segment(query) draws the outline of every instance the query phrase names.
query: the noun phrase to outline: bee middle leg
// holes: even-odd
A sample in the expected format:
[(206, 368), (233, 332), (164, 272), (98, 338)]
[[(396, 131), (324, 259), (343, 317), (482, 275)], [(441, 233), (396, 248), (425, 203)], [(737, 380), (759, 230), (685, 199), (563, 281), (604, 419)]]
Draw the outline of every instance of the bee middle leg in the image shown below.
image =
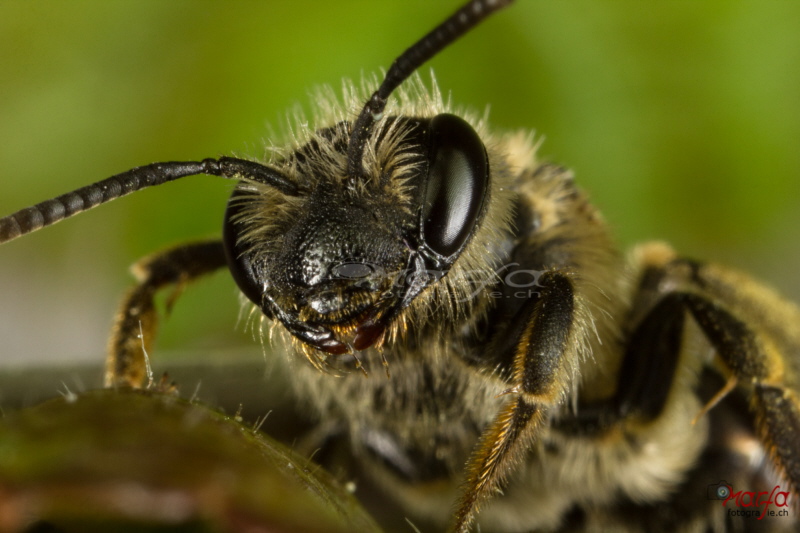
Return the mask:
[(168, 311), (185, 284), (195, 279), (225, 266), (226, 260), (222, 241), (216, 240), (179, 245), (144, 258), (135, 264), (131, 269), (139, 282), (125, 294), (116, 316), (109, 341), (105, 375), (105, 387), (125, 387), (142, 388), (146, 375), (146, 353), (151, 347), (157, 330), (158, 320), (154, 299), (158, 291), (171, 285), (175, 291), (167, 300)]
[[(716, 353), (716, 368), (728, 378), (728, 384), (718, 391), (701, 413), (705, 413), (736, 388), (748, 401), (757, 435), (777, 471), (794, 491), (800, 486), (800, 398), (797, 393), (799, 383), (797, 358), (800, 348), (797, 326), (800, 318), (797, 308), (789, 306), (774, 293), (746, 276), (712, 264), (699, 263), (665, 253), (660, 260), (650, 261), (645, 270), (644, 283), (649, 277), (651, 290), (681, 309), (680, 315), (691, 317)], [(663, 285), (658, 279), (670, 281)]]
[(755, 416), (761, 439), (780, 473), (794, 491), (800, 487), (800, 399), (790, 387), (792, 375), (787, 369), (784, 360), (793, 354), (781, 353), (767, 336), (757, 335), (758, 325), (746, 322), (744, 318), (736, 316), (718, 302), (698, 294), (688, 293), (681, 296), (685, 306), (691, 313), (731, 374), (733, 380), (748, 389), (752, 411)]

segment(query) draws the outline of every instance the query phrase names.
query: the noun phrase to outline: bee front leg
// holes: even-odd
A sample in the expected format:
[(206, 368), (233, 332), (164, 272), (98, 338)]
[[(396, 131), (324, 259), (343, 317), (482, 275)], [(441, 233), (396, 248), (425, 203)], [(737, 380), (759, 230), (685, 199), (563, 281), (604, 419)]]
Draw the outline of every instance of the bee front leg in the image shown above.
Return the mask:
[(142, 388), (146, 375), (145, 352), (149, 351), (157, 331), (158, 320), (154, 300), (156, 293), (164, 287), (174, 286), (175, 291), (166, 304), (169, 309), (183, 286), (196, 278), (225, 266), (226, 262), (222, 241), (217, 240), (180, 245), (149, 256), (136, 263), (131, 269), (139, 283), (128, 291), (122, 301), (115, 319), (109, 342), (105, 376), (105, 387), (125, 387)]
[(497, 491), (517, 463), (521, 461), (532, 443), (540, 427), (546, 422), (549, 410), (566, 399), (570, 381), (567, 374), (569, 363), (574, 363), (586, 329), (580, 318), (574, 284), (569, 274), (558, 271), (547, 271), (539, 279), (539, 297), (526, 303), (514, 320), (524, 324), (516, 338), (510, 387), (506, 394), (510, 399), (483, 434), (467, 465), (467, 477), (457, 509), (453, 531), (463, 533), (468, 531), (480, 504)]

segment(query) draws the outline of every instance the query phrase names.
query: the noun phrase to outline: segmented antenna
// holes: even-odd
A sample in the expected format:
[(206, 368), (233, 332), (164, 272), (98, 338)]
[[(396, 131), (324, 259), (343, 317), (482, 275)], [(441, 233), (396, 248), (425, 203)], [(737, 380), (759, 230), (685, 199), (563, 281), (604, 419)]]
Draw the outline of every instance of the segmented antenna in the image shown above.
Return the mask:
[[(120, 197), (142, 189), (194, 175), (205, 174), (267, 185), (276, 188), (285, 195), (295, 196), (301, 193), (297, 185), (276, 170), (255, 162), (229, 157), (207, 159), (197, 162), (164, 162), (138, 167), (16, 212), (0, 219), (0, 244), (4, 243)], [(380, 119), (390, 94), (419, 67), (495, 11), (510, 4), (514, 0), (472, 0), (403, 53), (394, 61), (379, 88), (365, 105), (353, 126), (348, 147), (348, 175), (352, 181), (361, 177), (362, 159), (366, 142), (376, 121)]]
[(145, 188), (158, 185), (193, 175), (205, 174), (267, 185), (275, 188), (287, 195), (294, 196), (300, 194), (297, 185), (277, 171), (255, 162), (229, 157), (222, 157), (218, 159), (205, 159), (199, 162), (164, 162), (138, 167), (21, 210), (13, 214), (0, 219), (0, 244), (4, 243), (120, 197)]
[(366, 142), (375, 124), (382, 116), (388, 98), (395, 89), (422, 65), (475, 26), (496, 11), (511, 4), (514, 0), (472, 0), (402, 53), (392, 64), (379, 88), (369, 99), (360, 113), (352, 128), (348, 149), (348, 175), (351, 183), (361, 177), (363, 172), (362, 159)]

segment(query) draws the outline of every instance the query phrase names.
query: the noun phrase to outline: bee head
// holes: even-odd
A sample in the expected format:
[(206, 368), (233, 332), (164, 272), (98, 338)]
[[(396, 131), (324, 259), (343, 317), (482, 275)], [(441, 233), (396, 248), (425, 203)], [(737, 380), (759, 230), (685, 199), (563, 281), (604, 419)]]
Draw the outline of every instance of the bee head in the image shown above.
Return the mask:
[(268, 316), (280, 321), (291, 334), (323, 359), (381, 345), (394, 319), (430, 286), (445, 277), (477, 229), (488, 202), (490, 175), (486, 150), (476, 131), (465, 120), (446, 112), (427, 118), (386, 116), (367, 140), (362, 163), (356, 176), (348, 168), (348, 145), (354, 127), (347, 121), (313, 132), (308, 141), (274, 162), (272, 168), (297, 185), (298, 195), (289, 195), (265, 186), (242, 184), (232, 195), (225, 218), (224, 241), (231, 271), (242, 292)]
[[(387, 107), (389, 96), (430, 58), (512, 0), (472, 0), (396, 58), (373, 94), (348, 103), (347, 110), (363, 104), (357, 117), (332, 108), (312, 132), (300, 121), (301, 138), (267, 164), (231, 157), (155, 163), (137, 167), (0, 218), (0, 244), (130, 193), (203, 173), (240, 181), (228, 204), (223, 229), (223, 245), (230, 270), (242, 292), (269, 317), (279, 321), (297, 339), (312, 362), (325, 362), (327, 357), (348, 354), (382, 344), (393, 325), (404, 322), (403, 312), (416, 302), (419, 308), (434, 307), (458, 292), (457, 283), (438, 283), (455, 267), (462, 272), (481, 265), (480, 252), (462, 254), (479, 229), (487, 207), (490, 188), (489, 158), (481, 138), (467, 121), (445, 111), (439, 96), (419, 95), (424, 112), (406, 96), (402, 104)], [(480, 239), (487, 249), (491, 231), (484, 230)], [(203, 269), (218, 266), (215, 258), (202, 263)], [(421, 298), (426, 292), (450, 296)]]
[(367, 99), (357, 117), (324, 123), (303, 142), (261, 172), (267, 179), (261, 183), (247, 182), (235, 190), (225, 216), (223, 239), (230, 270), (243, 293), (269, 317), (279, 320), (301, 345), (308, 358), (319, 367), (330, 356), (344, 355), (382, 344), (391, 325), (424, 291), (448, 273), (479, 226), (488, 203), (490, 175), (488, 156), (483, 141), (467, 121), (445, 112), (416, 114), (410, 105), (397, 112), (387, 112), (388, 97), (421, 65), (495, 11), (505, 6), (509, 0), (472, 0), (404, 52), (393, 63), (375, 92)]

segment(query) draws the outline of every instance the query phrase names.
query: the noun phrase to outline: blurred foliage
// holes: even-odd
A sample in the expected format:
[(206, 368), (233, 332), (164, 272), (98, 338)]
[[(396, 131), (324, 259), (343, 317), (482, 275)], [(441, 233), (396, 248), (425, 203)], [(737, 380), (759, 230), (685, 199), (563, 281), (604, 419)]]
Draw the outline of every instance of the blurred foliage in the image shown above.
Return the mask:
[(0, 422), (0, 533), (39, 531), (87, 532), (136, 531), (319, 533), (350, 532), (379, 533), (379, 528), (353, 498), (322, 469), (238, 420), (170, 395), (155, 392), (99, 390), (79, 395), (71, 394), (6, 416)]
[[(654, 238), (665, 239), (690, 256), (720, 260), (751, 270), (794, 297), (800, 297), (798, 229), (800, 225), (800, 98), (800, 3), (776, 1), (526, 1), (519, 1), (430, 62), (441, 87), (460, 104), (480, 110), (491, 104), (491, 123), (503, 129), (534, 128), (545, 137), (542, 155), (572, 168), (610, 221), (623, 245)], [(0, 213), (4, 214), (143, 163), (231, 154), (260, 156), (271, 129), (296, 102), (307, 107), (310, 88), (387, 67), (395, 56), (456, 7), (456, 1), (400, 0), (377, 2), (143, 0), (135, 2), (71, 1), (6, 1), (0, 4), (0, 169)], [(98, 357), (119, 294), (130, 281), (123, 271), (136, 258), (178, 241), (218, 234), (230, 182), (200, 177), (130, 197), (0, 248), (0, 333), (6, 357), (23, 352), (37, 361), (59, 357)], [(224, 275), (186, 293), (164, 331), (159, 351), (180, 348), (209, 350), (251, 342), (235, 328), (238, 307), (232, 282)]]

